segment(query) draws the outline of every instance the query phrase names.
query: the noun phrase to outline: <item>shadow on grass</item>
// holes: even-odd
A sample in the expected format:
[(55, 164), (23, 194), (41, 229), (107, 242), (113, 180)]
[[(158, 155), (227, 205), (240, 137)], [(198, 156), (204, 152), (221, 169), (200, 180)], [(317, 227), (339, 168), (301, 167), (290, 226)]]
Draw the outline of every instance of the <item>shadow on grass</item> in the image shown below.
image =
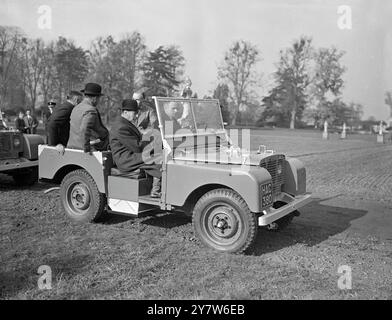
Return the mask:
[(28, 185), (24, 186), (17, 185), (14, 181), (12, 177), (3, 173), (0, 173), (0, 191), (13, 191), (24, 190), (39, 191), (43, 191), (52, 187), (56, 186), (56, 185), (52, 183), (48, 183), (38, 182), (33, 185), (29, 186)]
[(300, 243), (310, 246), (314, 246), (326, 240), (330, 237), (341, 233), (348, 229), (351, 225), (351, 221), (355, 220), (367, 214), (367, 210), (361, 210), (342, 207), (329, 206), (321, 203), (332, 198), (325, 199), (316, 199), (301, 210), (301, 216), (294, 219), (291, 225), (284, 230), (276, 232), (267, 231), (265, 228), (260, 228), (254, 248), (251, 254), (256, 255), (261, 255), (266, 253), (273, 252)]
[(163, 213), (152, 215), (141, 223), (151, 226), (155, 226), (169, 229), (172, 228), (177, 227), (191, 223), (191, 218), (180, 212), (177, 212), (173, 213)]
[(186, 224), (191, 223), (191, 218), (187, 217), (184, 213), (180, 212), (176, 212), (172, 213), (162, 211), (158, 208), (141, 213), (140, 213), (138, 217), (133, 217), (129, 215), (125, 215), (114, 213), (108, 213), (101, 219), (97, 222), (106, 225), (115, 225), (125, 223), (133, 219), (135, 222), (150, 226), (157, 227), (166, 228), (168, 229), (181, 226)]
[(86, 266), (91, 261), (91, 257), (88, 255), (76, 255), (69, 257), (55, 257), (41, 261), (40, 260), (38, 265), (35, 261), (30, 261), (29, 265), (21, 265), (15, 270), (8, 271), (0, 270), (0, 299), (8, 298), (17, 299), (17, 296), (25, 293), (28, 291), (37, 289), (40, 274), (38, 274), (38, 269), (40, 265), (46, 265), (50, 267), (52, 272), (52, 280), (53, 284), (58, 278), (66, 278), (74, 276), (78, 274), (80, 269)]

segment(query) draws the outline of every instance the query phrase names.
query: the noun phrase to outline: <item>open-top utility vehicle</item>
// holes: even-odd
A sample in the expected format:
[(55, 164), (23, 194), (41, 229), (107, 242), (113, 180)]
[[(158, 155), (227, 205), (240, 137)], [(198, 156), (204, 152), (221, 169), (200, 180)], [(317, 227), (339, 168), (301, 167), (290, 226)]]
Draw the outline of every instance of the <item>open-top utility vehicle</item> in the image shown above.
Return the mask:
[(81, 150), (66, 149), (64, 154), (59, 153), (56, 148), (43, 145), (39, 146), (39, 175), (41, 179), (47, 179), (61, 183), (60, 190), (62, 204), (67, 215), (74, 221), (87, 222), (97, 221), (104, 213), (112, 212), (135, 216), (146, 210), (156, 208), (167, 211), (180, 211), (192, 216), (195, 233), (204, 244), (219, 251), (237, 253), (247, 250), (254, 242), (259, 226), (273, 229), (284, 228), (298, 213), (297, 209), (310, 202), (310, 195), (306, 193), (306, 172), (304, 166), (299, 160), (271, 152), (260, 146), (258, 150), (253, 152), (238, 148), (232, 141), (224, 128), (219, 101), (214, 99), (189, 99), (154, 97), (155, 106), (159, 121), (159, 132), (152, 145), (163, 145), (162, 156), (162, 188), (161, 197), (157, 199), (149, 197), (152, 180), (141, 171), (130, 174), (124, 174), (115, 167), (110, 151), (102, 152), (85, 153)]

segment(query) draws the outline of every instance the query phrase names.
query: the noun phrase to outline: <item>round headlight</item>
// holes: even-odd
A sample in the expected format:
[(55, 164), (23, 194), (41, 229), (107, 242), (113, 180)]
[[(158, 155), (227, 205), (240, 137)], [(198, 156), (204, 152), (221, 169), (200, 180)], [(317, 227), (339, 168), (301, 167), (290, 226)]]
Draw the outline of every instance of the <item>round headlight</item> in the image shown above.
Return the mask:
[(13, 142), (14, 143), (14, 147), (19, 147), (21, 143), (19, 139), (17, 138), (15, 138)]

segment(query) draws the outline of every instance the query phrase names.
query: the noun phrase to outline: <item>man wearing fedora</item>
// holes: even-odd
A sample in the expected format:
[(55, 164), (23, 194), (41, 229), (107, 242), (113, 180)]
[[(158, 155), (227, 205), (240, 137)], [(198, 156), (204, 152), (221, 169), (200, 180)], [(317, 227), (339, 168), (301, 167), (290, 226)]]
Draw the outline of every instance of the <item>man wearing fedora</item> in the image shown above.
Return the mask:
[(153, 184), (150, 196), (154, 198), (158, 198), (162, 195), (160, 193), (161, 185), (161, 173), (159, 164), (154, 164), (154, 158), (147, 156), (149, 164), (145, 161), (145, 156), (143, 152), (145, 148), (150, 142), (142, 141), (142, 135), (136, 126), (137, 124), (136, 117), (138, 113), (139, 109), (137, 102), (131, 99), (127, 99), (122, 101), (121, 113), (120, 117), (117, 118), (110, 133), (110, 145), (113, 159), (118, 169), (124, 173), (132, 173), (139, 169), (143, 169), (147, 175), (153, 176)]
[(81, 149), (90, 154), (93, 151), (104, 151), (108, 149), (109, 141), (109, 133), (107, 129), (103, 124), (97, 107), (100, 101), (102, 95), (102, 88), (99, 84), (93, 83), (87, 83), (84, 90), (80, 91), (84, 93), (84, 98), (82, 102), (72, 109), (70, 120), (70, 134), (67, 146), (68, 148)]
[(70, 119), (71, 113), (74, 107), (80, 103), (83, 97), (82, 93), (78, 91), (70, 91), (67, 97), (67, 101), (61, 104), (54, 109), (51, 115), (48, 120), (47, 127), (48, 145), (52, 146), (56, 146), (60, 144), (66, 147), (68, 142), (70, 133)]

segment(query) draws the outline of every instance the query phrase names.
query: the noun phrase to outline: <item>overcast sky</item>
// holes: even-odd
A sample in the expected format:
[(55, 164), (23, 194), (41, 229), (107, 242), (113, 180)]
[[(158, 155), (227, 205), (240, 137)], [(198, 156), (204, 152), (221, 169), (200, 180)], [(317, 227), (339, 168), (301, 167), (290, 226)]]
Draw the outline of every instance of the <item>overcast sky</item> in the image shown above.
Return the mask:
[[(263, 58), (257, 69), (264, 74), (264, 82), (268, 84), (279, 56), (279, 50), (288, 46), (301, 35), (311, 36), (316, 46), (328, 47), (333, 45), (347, 52), (343, 61), (348, 70), (345, 76), (346, 83), (342, 98), (347, 102), (353, 101), (361, 103), (365, 106), (365, 117), (372, 115), (381, 118), (388, 119), (389, 109), (384, 103), (384, 94), (387, 89), (392, 90), (392, 43), (391, 0), (224, 0), (0, 0), (0, 25), (15, 25), (21, 27), (30, 37), (41, 37), (47, 40), (56, 38), (61, 35), (74, 39), (76, 43), (88, 49), (91, 41), (98, 36), (112, 35), (118, 38), (124, 33), (137, 30), (144, 36), (149, 49), (155, 49), (158, 45), (175, 44), (180, 46), (186, 59), (186, 74), (192, 79), (193, 89), (201, 96), (210, 93), (217, 83), (217, 67), (222, 59), (224, 52), (233, 41), (240, 39), (248, 40), (257, 45)], [(352, 8), (353, 24), (351, 31), (338, 29), (338, 7), (342, 5), (348, 5)], [(41, 30), (38, 26), (38, 8), (42, 5), (48, 5), (52, 10), (52, 30)]]

